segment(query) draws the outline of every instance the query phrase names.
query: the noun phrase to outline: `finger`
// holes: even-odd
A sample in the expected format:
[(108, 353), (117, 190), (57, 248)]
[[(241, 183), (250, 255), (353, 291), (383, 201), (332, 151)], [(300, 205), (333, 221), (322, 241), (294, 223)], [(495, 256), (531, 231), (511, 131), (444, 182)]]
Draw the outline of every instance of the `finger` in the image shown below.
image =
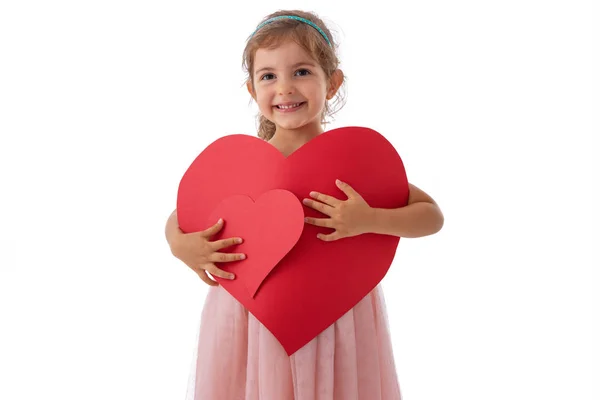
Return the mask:
[(359, 193), (353, 189), (350, 185), (346, 183), (339, 180), (339, 179), (337, 180), (336, 181), (336, 185), (349, 197), (347, 198), (361, 197)]
[(243, 260), (246, 258), (245, 254), (241, 253), (228, 253), (214, 252), (216, 253), (212, 253), (209, 257), (209, 261), (214, 263), (215, 262), (230, 262)]
[(240, 244), (244, 241), (240, 238), (227, 238), (229, 239), (224, 239), (212, 242), (213, 249), (215, 250), (219, 250), (235, 245)]
[(339, 231), (336, 231), (330, 234), (322, 234), (320, 233), (316, 236), (320, 239), (327, 242), (328, 241), (334, 241), (342, 238), (342, 236), (337, 232)]
[(311, 193), (310, 191), (310, 196), (315, 199), (330, 206), (334, 207), (341, 203), (342, 202), (338, 199), (328, 195), (317, 192), (312, 191)]
[(221, 230), (223, 226), (223, 219), (218, 219), (217, 223), (203, 231), (202, 230), (202, 234), (206, 237), (211, 237)]
[(305, 217), (305, 222), (312, 225), (323, 227), (333, 228), (333, 220), (330, 218), (317, 218)]
[(221, 277), (221, 278), (230, 280), (234, 278), (234, 274), (225, 271), (217, 267), (213, 264), (209, 264), (207, 268), (206, 269), (211, 275)]
[(310, 199), (303, 199), (303, 204), (323, 213), (329, 216), (331, 216), (332, 210), (333, 212), (333, 207), (330, 206)]
[(210, 286), (218, 286), (219, 284), (218, 282), (211, 279), (209, 277), (205, 271), (203, 270), (200, 271), (196, 273), (200, 278), (203, 281)]

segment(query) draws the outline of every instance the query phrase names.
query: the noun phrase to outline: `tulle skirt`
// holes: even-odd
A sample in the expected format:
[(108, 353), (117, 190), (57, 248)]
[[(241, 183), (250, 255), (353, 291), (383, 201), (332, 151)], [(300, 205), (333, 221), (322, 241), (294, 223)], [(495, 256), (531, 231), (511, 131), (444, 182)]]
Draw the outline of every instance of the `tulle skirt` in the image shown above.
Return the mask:
[(375, 289), (344, 315), (294, 354), (288, 356), (279, 342), (244, 306), (220, 286), (210, 287), (204, 305), (199, 326), (197, 346), (194, 350), (186, 400), (402, 400), (394, 360), (384, 297), (380, 284)]

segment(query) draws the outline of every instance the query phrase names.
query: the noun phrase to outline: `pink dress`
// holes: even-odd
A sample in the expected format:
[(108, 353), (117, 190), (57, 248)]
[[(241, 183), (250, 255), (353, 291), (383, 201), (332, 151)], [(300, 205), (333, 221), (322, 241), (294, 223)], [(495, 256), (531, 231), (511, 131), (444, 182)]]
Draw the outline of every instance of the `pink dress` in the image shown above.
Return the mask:
[(281, 345), (267, 329), (240, 303), (221, 286), (209, 287), (199, 326), (197, 346), (194, 352), (186, 400), (401, 400), (382, 288), (379, 285), (358, 304), (294, 354), (288, 356)]

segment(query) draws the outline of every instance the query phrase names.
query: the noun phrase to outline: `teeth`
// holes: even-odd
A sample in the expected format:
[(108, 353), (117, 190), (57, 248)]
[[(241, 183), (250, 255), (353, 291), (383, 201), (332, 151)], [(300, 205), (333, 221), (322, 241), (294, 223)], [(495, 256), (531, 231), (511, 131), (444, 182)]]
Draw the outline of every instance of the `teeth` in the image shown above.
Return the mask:
[(277, 107), (281, 109), (288, 109), (296, 107), (300, 105), (302, 103), (294, 103), (296, 104), (288, 105), (278, 105)]

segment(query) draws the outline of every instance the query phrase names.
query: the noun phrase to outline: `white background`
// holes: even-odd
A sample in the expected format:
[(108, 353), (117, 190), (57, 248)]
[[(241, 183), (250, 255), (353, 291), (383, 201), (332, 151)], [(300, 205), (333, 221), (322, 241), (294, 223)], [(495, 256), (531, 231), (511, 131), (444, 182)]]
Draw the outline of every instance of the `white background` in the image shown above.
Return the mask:
[(592, 35), (592, 1), (504, 1), (364, 2), (282, 1), (228, 2), (115, 0), (99, 2), (63, 1), (7, 1), (0, 4), (0, 223), (0, 399), (183, 399), (203, 301), (208, 288), (193, 271), (172, 256), (164, 236), (164, 225), (175, 204), (179, 180), (193, 159), (213, 140), (230, 133), (255, 134), (255, 104), (250, 105), (240, 64), (244, 42), (263, 16), (278, 9), (298, 8), (315, 11), (329, 23), (341, 45), (342, 68), (348, 78), (347, 102), (332, 127), (359, 125), (376, 129), (392, 141), (405, 162), (410, 181), (432, 195), (445, 213), (445, 227), (436, 236), (401, 240), (395, 262), (383, 282), (403, 400), (598, 399), (592, 392), (592, 319), (592, 288), (598, 288), (598, 257), (593, 261), (592, 246), (599, 244), (594, 217), (592, 157), (598, 155), (598, 86), (592, 87)]

